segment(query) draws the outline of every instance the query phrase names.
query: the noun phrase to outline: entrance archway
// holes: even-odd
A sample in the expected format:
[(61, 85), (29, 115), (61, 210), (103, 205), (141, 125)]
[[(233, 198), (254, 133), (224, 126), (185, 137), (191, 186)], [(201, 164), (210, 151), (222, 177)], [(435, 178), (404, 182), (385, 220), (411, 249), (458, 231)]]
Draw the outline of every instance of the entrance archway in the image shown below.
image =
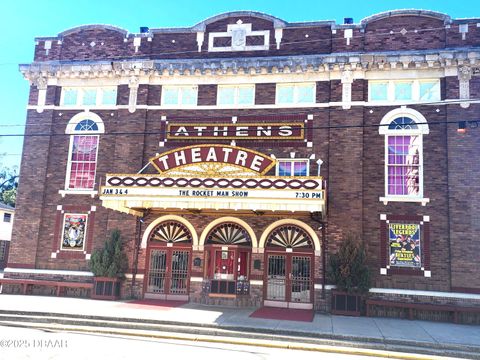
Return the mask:
[(172, 300), (188, 300), (191, 259), (192, 242), (193, 236), (190, 230), (191, 226), (177, 220), (170, 219), (162, 221), (155, 225), (149, 233), (147, 243), (146, 274), (144, 286), (145, 291), (144, 298), (152, 298)]
[(286, 223), (276, 227), (267, 234), (265, 240), (265, 260), (264, 283), (264, 306), (270, 306), (290, 308), (312, 309), (314, 296), (314, 241), (310, 235), (308, 230), (302, 226), (290, 223)]
[(206, 232), (202, 238), (204, 242), (205, 256), (205, 278), (210, 280), (210, 295), (229, 296), (244, 295), (249, 293), (250, 262), (252, 249), (252, 244), (251, 229), (247, 229), (248, 225), (244, 226), (243, 222), (238, 219), (233, 218), (229, 218), (229, 221), (221, 222), (213, 226), (208, 226)]

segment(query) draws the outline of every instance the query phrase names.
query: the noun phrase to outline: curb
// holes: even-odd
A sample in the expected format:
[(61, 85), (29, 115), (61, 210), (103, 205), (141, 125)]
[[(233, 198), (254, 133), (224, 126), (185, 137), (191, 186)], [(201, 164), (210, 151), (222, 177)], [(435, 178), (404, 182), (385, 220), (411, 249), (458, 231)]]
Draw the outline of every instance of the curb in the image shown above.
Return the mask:
[[(6, 311), (0, 310), (0, 321), (4, 320), (18, 322), (20, 317), (37, 318), (39, 322), (44, 323), (51, 322), (47, 318), (54, 318), (56, 322), (68, 325), (104, 326), (99, 321), (110, 322), (109, 326), (113, 328), (126, 328), (138, 330), (157, 331), (169, 331), (176, 332), (180, 330), (184, 333), (203, 333), (210, 336), (232, 336), (234, 332), (238, 332), (242, 337), (256, 339), (260, 338), (271, 341), (277, 340), (298, 342), (315, 345), (321, 342), (340, 346), (344, 345), (353, 346), (361, 344), (382, 349), (400, 349), (396, 351), (403, 351), (407, 348), (413, 348), (426, 354), (436, 354), (442, 351), (463, 354), (480, 354), (480, 346), (449, 344), (433, 342), (423, 342), (401, 339), (385, 339), (348, 335), (317, 333), (291, 330), (287, 331), (264, 328), (186, 322), (132, 318), (86, 315), (22, 311)], [(480, 359), (480, 355), (476, 357)]]
[(92, 334), (103, 334), (136, 337), (142, 337), (158, 339), (184, 341), (201, 342), (247, 346), (263, 347), (267, 348), (286, 349), (304, 351), (311, 351), (325, 353), (334, 353), (338, 354), (377, 357), (393, 359), (422, 360), (439, 359), (447, 359), (447, 357), (434, 355), (411, 354), (397, 351), (385, 350), (362, 349), (327, 345), (303, 344), (298, 344), (289, 342), (285, 343), (281, 343), (277, 341), (271, 342), (240, 340), (229, 338), (216, 337), (214, 338), (200, 335), (194, 336), (190, 336), (182, 334), (167, 335), (155, 333), (126, 330), (110, 329), (112, 328), (102, 329), (83, 327), (67, 327), (51, 325), (37, 325), (33, 323), (27, 324), (11, 324), (0, 322), (1, 325), (47, 330), (51, 330)]
[[(480, 347), (448, 346), (443, 344), (408, 341), (403, 342), (384, 339), (380, 341), (375, 341), (371, 338), (364, 339), (359, 337), (334, 336), (324, 337), (320, 334), (291, 332), (287, 335), (280, 335), (272, 329), (264, 329), (226, 326), (211, 326), (207, 324), (196, 324), (150, 320), (146, 319), (127, 319), (98, 316), (87, 316), (60, 314), (38, 315), (42, 313), (8, 311), (9, 317), (6, 311), (0, 311), (0, 324), (8, 326), (15, 326), (35, 328), (44, 328), (68, 331), (74, 331), (132, 336), (150, 337), (162, 339), (198, 341), (254, 346), (285, 348), (308, 351), (330, 352), (354, 355), (363, 355), (389, 358), (418, 359), (430, 359), (434, 356), (440, 358), (445, 356), (463, 357), (480, 359)], [(55, 325), (49, 325), (52, 321)], [(170, 333), (175, 335), (166, 335)]]

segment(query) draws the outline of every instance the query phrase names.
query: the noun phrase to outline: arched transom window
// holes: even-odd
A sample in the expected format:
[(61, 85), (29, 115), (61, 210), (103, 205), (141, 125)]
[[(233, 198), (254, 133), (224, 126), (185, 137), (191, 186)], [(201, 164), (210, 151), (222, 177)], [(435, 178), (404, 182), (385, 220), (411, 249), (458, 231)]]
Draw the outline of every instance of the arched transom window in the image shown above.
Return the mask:
[(92, 113), (80, 113), (73, 117), (67, 126), (66, 133), (71, 135), (70, 142), (67, 169), (66, 183), (65, 188), (68, 190), (93, 190), (95, 186), (95, 177), (96, 173), (99, 138), (99, 134), (104, 132), (104, 128), (103, 123), (99, 117)]
[(428, 126), (424, 117), (419, 113), (412, 109), (401, 108), (389, 112), (383, 119), (379, 130), (380, 134), (385, 135), (385, 196), (384, 201), (406, 201), (419, 199), (424, 202), (423, 195), (423, 135), (429, 132)]
[(177, 221), (165, 221), (156, 226), (151, 233), (150, 240), (155, 242), (171, 244), (182, 243), (192, 243), (192, 235), (186, 226)]
[(226, 222), (218, 225), (209, 232), (206, 238), (206, 243), (211, 244), (239, 245), (251, 245), (251, 239), (249, 233), (241, 225), (230, 222)]
[(284, 225), (278, 227), (272, 231), (269, 235), (267, 239), (267, 246), (280, 247), (288, 249), (299, 248), (313, 248), (313, 243), (312, 239), (308, 233), (303, 229), (298, 226), (294, 225)]

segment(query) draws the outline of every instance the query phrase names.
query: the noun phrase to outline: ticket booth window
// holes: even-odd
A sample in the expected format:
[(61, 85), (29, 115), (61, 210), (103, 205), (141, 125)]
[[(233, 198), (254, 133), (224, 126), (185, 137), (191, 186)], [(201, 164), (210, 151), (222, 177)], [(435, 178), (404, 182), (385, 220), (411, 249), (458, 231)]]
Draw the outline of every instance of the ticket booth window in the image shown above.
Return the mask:
[(214, 227), (207, 236), (205, 252), (206, 265), (205, 270), (206, 277), (210, 279), (210, 294), (216, 294), (235, 295), (248, 293), (249, 269), (249, 265), (251, 249), (251, 241), (247, 231), (237, 223), (224, 223)]
[(234, 273), (235, 255), (233, 250), (228, 251), (222, 250), (215, 250), (215, 266), (214, 279), (230, 280), (234, 280)]

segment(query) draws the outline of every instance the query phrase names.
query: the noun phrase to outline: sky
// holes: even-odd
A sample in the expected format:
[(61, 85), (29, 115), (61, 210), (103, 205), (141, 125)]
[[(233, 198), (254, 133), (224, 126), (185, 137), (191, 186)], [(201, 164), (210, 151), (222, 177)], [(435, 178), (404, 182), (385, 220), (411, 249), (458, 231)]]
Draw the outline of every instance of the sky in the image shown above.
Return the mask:
[(134, 33), (139, 31), (140, 25), (152, 28), (173, 27), (190, 27), (207, 18), (225, 12), (240, 10), (252, 10), (266, 13), (289, 22), (325, 20), (334, 20), (338, 23), (343, 23), (343, 17), (353, 17), (355, 23), (359, 23), (363, 18), (380, 12), (397, 9), (425, 9), (445, 13), (454, 18), (480, 17), (480, 0), (452, 1), (454, 0), (402, 1), (381, 0), (359, 1), (346, 0), (338, 1), (310, 0), (243, 0), (116, 0), (84, 0), (80, 1), (66, 0), (4, 0), (0, 9), (0, 90), (0, 169), (4, 166), (20, 166), (23, 138), (19, 136), (11, 137), (1, 136), (8, 134), (23, 134), (29, 86), (18, 71), (18, 64), (27, 64), (33, 61), (34, 38), (41, 36), (55, 36), (66, 29), (87, 24), (108, 24), (117, 26)]

